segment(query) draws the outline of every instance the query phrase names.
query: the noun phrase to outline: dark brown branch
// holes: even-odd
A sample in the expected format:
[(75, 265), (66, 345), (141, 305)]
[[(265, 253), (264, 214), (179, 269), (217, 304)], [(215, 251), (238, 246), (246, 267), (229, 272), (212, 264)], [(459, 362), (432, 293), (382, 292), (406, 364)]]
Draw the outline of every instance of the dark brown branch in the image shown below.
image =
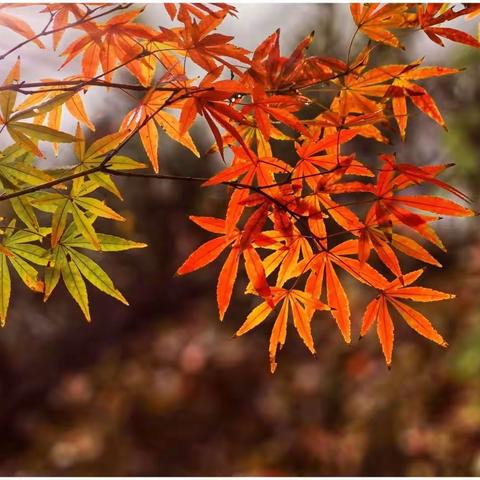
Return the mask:
[(106, 166), (101, 170), (104, 172), (116, 176), (128, 177), (133, 178), (150, 178), (168, 180), (190, 182), (206, 182), (209, 178), (201, 177), (182, 176), (176, 175), (160, 174), (140, 172), (131, 172), (114, 170)]
[[(136, 60), (153, 55), (160, 51), (171, 50), (169, 49), (160, 49), (149, 52), (144, 51), (111, 69), (87, 80), (64, 80), (40, 82), (23, 82), (4, 85), (0, 85), (0, 91), (15, 91), (25, 95), (29, 95), (42, 92), (50, 92), (77, 91), (90, 86), (95, 86), (109, 88), (115, 88), (123, 90), (140, 91), (147, 91), (151, 89), (151, 86), (145, 86), (138, 84), (132, 84), (113, 82), (108, 82), (100, 78), (123, 67)], [(351, 73), (356, 69), (347, 68), (347, 70), (308, 84), (295, 86), (291, 86), (279, 89), (266, 91), (267, 94), (285, 94), (311, 88), (320, 84), (333, 81)], [(168, 91), (177, 92), (185, 89), (185, 87), (163, 87), (157, 86), (153, 89), (160, 91)], [(239, 91), (238, 95), (248, 95), (251, 93)], [(39, 90), (29, 91), (29, 89), (42, 88)], [(50, 89), (40, 87), (59, 87)], [(192, 94), (198, 91), (192, 90)]]
[(0, 202), (14, 198), (32, 193), (39, 191), (48, 189), (65, 182), (91, 174), (102, 170), (102, 167), (99, 165), (87, 170), (69, 175), (43, 183), (39, 185), (35, 185), (30, 187), (24, 188), (20, 190), (1, 195), (0, 198)]
[(130, 3), (126, 4), (121, 4), (114, 7), (106, 11), (100, 13), (96, 15), (90, 16), (93, 13), (104, 7), (106, 5), (102, 5), (92, 10), (87, 10), (86, 15), (78, 20), (67, 25), (66, 26), (51, 30), (46, 30), (50, 24), (52, 19), (51, 17), (46, 27), (40, 33), (20, 43), (13, 47), (5, 53), (0, 56), (0, 61), (6, 58), (7, 56), (26, 45), (42, 37), (50, 35), (57, 32), (63, 31), (69, 28), (73, 28), (116, 11), (123, 10), (130, 7), (133, 4)]
[[(36, 185), (6, 194), (0, 196), (0, 202), (53, 187), (60, 184), (104, 170), (108, 164), (108, 162), (124, 148), (127, 143), (158, 113), (164, 108), (171, 104), (174, 93), (157, 109), (149, 115), (147, 115), (143, 121), (133, 129), (125, 139), (114, 149), (106, 155), (99, 165), (97, 165), (81, 172), (74, 173), (37, 185)], [(178, 96), (175, 100), (184, 98), (188, 95)]]
[[(110, 169), (106, 167), (101, 171), (116, 176), (139, 178), (150, 178), (191, 182), (206, 182), (209, 178), (195, 177), (188, 177), (172, 175), (156, 174), (133, 172), (124, 172)], [(228, 186), (239, 189), (247, 189), (260, 194), (278, 207), (284, 210), (298, 220), (299, 220), (303, 217), (290, 209), (276, 198), (263, 191), (261, 187), (234, 181), (227, 181), (219, 183), (219, 185)]]

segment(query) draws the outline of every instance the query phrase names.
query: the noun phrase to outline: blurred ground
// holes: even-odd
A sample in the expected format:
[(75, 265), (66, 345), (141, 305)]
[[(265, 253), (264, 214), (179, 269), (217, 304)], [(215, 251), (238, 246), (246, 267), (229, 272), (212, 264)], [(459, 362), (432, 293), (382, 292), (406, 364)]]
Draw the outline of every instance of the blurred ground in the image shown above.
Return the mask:
[[(149, 249), (103, 256), (100, 260), (132, 305), (128, 308), (90, 289), (93, 321), (89, 326), (61, 288), (46, 305), (15, 284), (9, 322), (0, 335), (0, 475), (402, 475), (480, 475), (480, 239), (477, 220), (444, 221), (439, 229), (450, 253), (435, 252), (445, 269), (428, 269), (423, 283), (458, 294), (455, 301), (421, 307), (451, 344), (447, 351), (427, 342), (396, 321), (396, 347), (392, 371), (387, 370), (374, 334), (347, 347), (331, 321), (322, 316), (313, 322), (319, 357), (313, 360), (292, 330), (275, 375), (270, 375), (267, 363), (269, 324), (240, 339), (231, 338), (251, 306), (250, 299), (242, 295), (242, 281), (223, 325), (218, 322), (214, 295), (218, 264), (183, 279), (172, 275), (189, 252), (208, 237), (186, 219), (188, 214), (223, 215), (225, 191), (133, 179), (125, 190), (125, 203), (115, 207), (130, 220), (112, 232), (149, 243)], [(407, 136), (407, 144), (382, 148), (421, 163), (456, 161), (448, 179), (473, 196), (478, 207), (480, 173), (479, 138), (480, 117), (479, 54), (462, 47), (433, 47), (418, 33), (405, 54), (382, 49), (382, 61), (392, 63), (428, 53), (429, 63), (469, 67), (460, 77), (435, 80), (426, 84), (444, 113), (450, 130), (448, 135), (427, 119), (413, 116)], [(252, 46), (287, 21), (286, 50), (316, 27), (318, 52), (342, 56), (349, 41), (344, 30), (348, 17), (346, 5), (242, 5), (236, 27), (237, 44)], [(217, 159), (193, 159), (164, 140), (161, 149), (162, 168), (168, 173), (202, 175), (215, 170)], [(99, 107), (95, 112), (99, 135), (110, 132), (129, 104), (117, 103), (114, 111)], [(370, 298), (353, 281), (345, 279), (351, 297), (354, 331), (358, 332), (363, 309)], [(359, 158), (366, 161), (382, 149), (365, 142), (359, 145)], [(209, 147), (211, 140), (200, 127), (194, 134), (203, 152)], [(130, 156), (144, 158), (139, 145), (130, 147)], [(38, 75), (30, 65), (30, 75)]]

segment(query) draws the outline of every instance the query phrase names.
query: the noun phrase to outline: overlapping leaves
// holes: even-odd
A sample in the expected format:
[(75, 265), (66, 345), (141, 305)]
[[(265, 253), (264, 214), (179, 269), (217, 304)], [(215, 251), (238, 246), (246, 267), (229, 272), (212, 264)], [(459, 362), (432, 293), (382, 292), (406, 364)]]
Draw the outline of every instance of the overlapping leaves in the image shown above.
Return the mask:
[[(360, 330), (362, 336), (375, 324), (387, 365), (393, 360), (393, 311), (417, 332), (442, 346), (446, 343), (431, 323), (405, 301), (434, 301), (452, 298), (451, 294), (413, 285), (424, 269), (411, 269), (412, 262), (442, 267), (423, 242), (446, 249), (432, 224), (445, 216), (475, 216), (466, 195), (440, 178), (449, 165), (423, 165), (397, 158), (388, 149), (376, 159), (361, 158), (356, 152), (356, 139), (387, 144), (406, 139), (412, 106), (444, 128), (446, 123), (431, 94), (417, 82), (460, 72), (445, 66), (428, 66), (422, 59), (403, 64), (380, 65), (371, 61), (381, 45), (399, 49), (408, 30), (421, 30), (439, 46), (446, 39), (476, 48), (480, 43), (471, 35), (443, 24), (460, 17), (474, 18), (480, 10), (477, 5), (421, 4), (352, 4), (350, 9), (357, 30), (345, 59), (308, 54), (315, 35), (311, 32), (285, 57), (280, 52), (280, 29), (271, 34), (251, 52), (234, 44), (234, 38), (218, 31), (225, 19), (238, 13), (234, 6), (223, 4), (166, 4), (165, 8), (173, 24), (156, 28), (142, 24), (143, 9), (104, 5), (61, 4), (44, 6), (40, 13), (48, 15), (53, 29), (36, 34), (26, 22), (0, 9), (0, 23), (26, 39), (4, 56), (29, 43), (45, 47), (40, 38), (51, 34), (54, 51), (63, 43), (67, 29), (77, 35), (60, 53), (65, 58), (60, 68), (79, 58), (82, 70), (60, 81), (50, 78), (30, 83), (21, 78), (19, 58), (11, 67), (0, 90), (1, 132), (14, 143), (0, 154), (0, 201), (9, 200), (11, 220), (2, 224), (0, 252), (0, 321), (4, 324), (10, 302), (11, 272), (15, 271), (26, 286), (48, 298), (61, 282), (90, 321), (87, 282), (124, 304), (128, 303), (96, 259), (100, 253), (140, 248), (146, 245), (99, 232), (97, 219), (124, 221), (105, 194), (123, 200), (114, 175), (130, 176), (146, 165), (123, 154), (121, 150), (137, 137), (157, 179), (163, 143), (158, 129), (199, 158), (201, 150), (190, 134), (202, 118), (215, 142), (209, 152), (218, 152), (226, 165), (203, 183), (204, 187), (228, 186), (229, 197), (224, 217), (190, 216), (191, 220), (216, 237), (197, 247), (178, 269), (180, 276), (200, 269), (225, 256), (216, 287), (220, 320), (225, 316), (244, 269), (244, 292), (259, 299), (236, 334), (240, 336), (273, 318), (268, 354), (273, 372), (277, 366), (278, 350), (284, 345), (290, 323), (311, 353), (315, 353), (315, 321), (318, 313), (337, 327), (347, 344), (357, 328), (344, 278), (361, 283), (375, 297), (367, 305)], [(112, 132), (87, 140), (80, 124), (72, 134), (61, 129), (64, 110), (93, 132), (97, 129), (82, 100), (96, 88), (108, 88), (132, 102)], [(49, 169), (38, 160), (46, 155), (39, 142), (49, 142), (57, 155), (60, 143), (72, 144), (71, 154), (63, 168)], [(293, 158), (278, 158), (278, 142), (291, 142)], [(370, 42), (355, 54), (357, 33), (367, 36)], [(128, 70), (130, 83), (115, 83)], [(316, 92), (321, 91), (328, 100), (319, 103)], [(400, 135), (395, 135), (390, 124), (394, 123)], [(95, 260), (83, 251), (94, 251)]]

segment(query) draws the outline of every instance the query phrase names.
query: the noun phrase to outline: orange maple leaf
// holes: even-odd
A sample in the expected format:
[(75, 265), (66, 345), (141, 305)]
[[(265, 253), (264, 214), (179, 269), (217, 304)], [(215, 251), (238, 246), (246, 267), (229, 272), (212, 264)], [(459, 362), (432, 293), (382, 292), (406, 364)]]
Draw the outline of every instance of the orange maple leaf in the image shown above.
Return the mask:
[(377, 334), (380, 341), (387, 365), (391, 366), (394, 338), (394, 325), (388, 309), (388, 303), (397, 311), (409, 326), (420, 334), (446, 348), (447, 343), (426, 318), (419, 312), (403, 302), (403, 298), (419, 302), (430, 302), (454, 298), (455, 295), (423, 287), (413, 287), (409, 286), (423, 274), (424, 268), (409, 273), (386, 284), (379, 293), (378, 297), (371, 301), (366, 308), (362, 321), (361, 336), (365, 335), (372, 325), (377, 321)]

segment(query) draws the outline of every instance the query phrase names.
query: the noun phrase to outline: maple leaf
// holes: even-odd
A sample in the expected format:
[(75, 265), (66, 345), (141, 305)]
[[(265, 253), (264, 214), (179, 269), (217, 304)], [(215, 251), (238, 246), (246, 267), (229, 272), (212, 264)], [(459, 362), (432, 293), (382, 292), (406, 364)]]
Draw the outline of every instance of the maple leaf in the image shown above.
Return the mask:
[[(244, 114), (247, 124), (241, 124), (237, 125), (236, 130), (244, 143), (240, 143), (235, 136), (228, 133), (222, 135), (220, 143), (223, 149), (241, 144), (246, 146), (249, 150), (255, 150), (259, 157), (270, 157), (274, 155), (269, 140), (265, 139), (264, 135), (256, 123), (254, 117), (244, 111), (247, 106), (242, 109), (242, 114)], [(270, 139), (285, 141), (293, 140), (292, 138), (279, 130), (272, 124), (270, 131)], [(207, 153), (220, 152), (220, 150), (217, 143), (214, 143)]]
[(426, 167), (418, 167), (408, 164), (397, 164), (394, 155), (379, 155), (384, 164), (378, 175), (376, 185), (372, 187), (371, 192), (377, 197), (367, 216), (371, 218), (375, 217), (379, 227), (388, 227), (400, 223), (416, 231), (425, 238), (439, 247), (445, 249), (441, 241), (433, 229), (427, 224), (431, 221), (435, 220), (439, 217), (426, 217), (409, 210), (414, 209), (443, 215), (464, 217), (476, 215), (473, 210), (463, 207), (450, 200), (430, 195), (398, 195), (397, 192), (410, 186), (425, 183), (430, 183), (447, 190), (465, 200), (466, 196), (456, 189), (437, 179), (436, 176), (448, 166), (443, 165)]
[(280, 91), (285, 90), (296, 95), (296, 89), (328, 79), (332, 76), (335, 69), (341, 71), (346, 67), (344, 63), (336, 59), (328, 57), (306, 57), (306, 51), (313, 40), (313, 32), (298, 44), (289, 57), (281, 57), (280, 52), (280, 30), (278, 29), (258, 46), (254, 52), (251, 66), (242, 77), (242, 80), (252, 87), (256, 84), (263, 85), (264, 91)]
[(242, 124), (247, 123), (244, 114), (224, 102), (230, 100), (234, 94), (242, 89), (241, 83), (233, 80), (224, 80), (216, 81), (223, 71), (223, 67), (221, 65), (205, 76), (199, 84), (197, 88), (192, 88), (190, 97), (181, 103), (180, 128), (180, 134), (183, 135), (187, 132), (194, 122), (197, 116), (200, 115), (204, 117), (214, 137), (220, 153), (223, 159), (223, 138), (216, 124), (218, 124), (222, 127), (248, 151), (248, 148), (240, 134), (231, 122), (234, 120), (238, 123)]
[(291, 312), (295, 328), (303, 341), (312, 354), (315, 354), (315, 348), (312, 336), (311, 329), (312, 310), (329, 310), (328, 306), (317, 300), (309, 294), (299, 290), (291, 290), (275, 287), (272, 289), (273, 305), (263, 302), (252, 310), (244, 323), (236, 333), (236, 336), (241, 336), (254, 328), (263, 322), (270, 314), (278, 304), (282, 301), (282, 305), (273, 327), (270, 339), (270, 344), (269, 349), (271, 372), (274, 373), (277, 367), (276, 358), (277, 349), (283, 346), (286, 339), (288, 319)]
[(361, 336), (364, 336), (373, 324), (377, 322), (377, 334), (380, 341), (387, 365), (391, 366), (394, 338), (394, 325), (388, 309), (389, 304), (397, 311), (407, 324), (419, 334), (446, 348), (447, 343), (424, 316), (419, 312), (402, 301), (407, 299), (419, 302), (430, 302), (454, 298), (454, 295), (423, 287), (411, 287), (409, 286), (423, 274), (424, 268), (405, 274), (401, 279), (397, 278), (383, 287), (379, 292), (378, 297), (371, 301), (366, 308), (362, 321)]
[(251, 63), (247, 56), (249, 51), (229, 43), (234, 37), (212, 32), (215, 29), (222, 23), (229, 10), (227, 8), (205, 16), (198, 23), (194, 21), (184, 8), (177, 18), (184, 24), (184, 29), (169, 29), (164, 27), (160, 27), (162, 33), (154, 37), (153, 40), (160, 41), (177, 49), (180, 54), (190, 58), (195, 63), (208, 72), (215, 70), (218, 66), (218, 63), (227, 67), (234, 73), (240, 74), (241, 70), (223, 57), (231, 58), (245, 64)]
[(222, 235), (207, 242), (195, 250), (177, 270), (177, 274), (182, 275), (189, 273), (204, 267), (216, 259), (230, 245), (232, 248), (220, 273), (217, 285), (217, 300), (220, 319), (222, 320), (230, 302), (232, 292), (237, 275), (239, 259), (243, 252), (246, 272), (257, 293), (263, 297), (268, 299), (271, 293), (260, 257), (250, 242), (246, 243), (239, 230), (227, 231), (225, 220), (209, 217), (199, 217), (192, 216), (189, 218), (205, 230)]
[(443, 67), (420, 67), (419, 62), (415, 62), (407, 67), (393, 80), (391, 88), (386, 92), (385, 96), (392, 96), (392, 107), (403, 141), (405, 138), (408, 117), (406, 103), (407, 96), (416, 107), (444, 128), (446, 128), (445, 122), (437, 106), (432, 98), (423, 87), (412, 83), (411, 80), (421, 80), (428, 78), (454, 74), (458, 73), (459, 69)]
[[(258, 232), (253, 241), (258, 248), (273, 250), (273, 252), (265, 257), (262, 261), (265, 272), (267, 278), (273, 274), (278, 269), (275, 284), (276, 287), (283, 287), (287, 281), (297, 277), (304, 273), (305, 269), (305, 263), (312, 258), (313, 252), (308, 239), (303, 236), (290, 217), (278, 207), (274, 209), (273, 213), (270, 217), (275, 229)], [(255, 293), (253, 286), (250, 282), (245, 291), (247, 293)], [(254, 213), (260, 213), (260, 209)], [(250, 217), (254, 218), (255, 214)]]
[[(34, 155), (24, 149), (14, 144), (2, 151), (2, 156), (0, 164), (0, 186), (2, 190), (2, 195), (11, 194), (25, 188), (38, 186), (51, 181), (55, 178), (48, 173), (39, 169), (34, 166)], [(40, 226), (32, 206), (30, 197), (27, 195), (11, 198), (10, 203), (13, 210), (17, 216), (27, 227), (36, 232), (40, 231)], [(60, 184), (55, 186), (58, 190), (65, 187)]]
[[(76, 134), (77, 140), (74, 151), (77, 158), (80, 163), (74, 168), (72, 173), (90, 172), (85, 174), (85, 178), (91, 181), (98, 186), (112, 193), (122, 200), (122, 194), (113, 180), (112, 181), (111, 175), (104, 171), (91, 172), (92, 168), (100, 166), (104, 160), (107, 153), (111, 152), (121, 144), (127, 136), (127, 132), (119, 132), (105, 136), (97, 140), (87, 147), (84, 135), (80, 125), (77, 126)], [(113, 155), (104, 166), (109, 171), (126, 171), (146, 168), (146, 165), (130, 158), (124, 155)]]
[(241, 179), (242, 188), (238, 189), (231, 195), (227, 209), (226, 222), (227, 230), (232, 231), (235, 227), (241, 216), (245, 207), (245, 201), (249, 194), (248, 186), (253, 185), (255, 181), (259, 187), (271, 185), (274, 181), (274, 173), (290, 173), (290, 166), (281, 160), (274, 157), (263, 157), (259, 158), (254, 152), (237, 147), (232, 147), (235, 156), (231, 165), (205, 182), (204, 181), (203, 186), (212, 186)]
[[(340, 150), (341, 145), (355, 138), (358, 132), (347, 130), (342, 130), (335, 133), (325, 135), (323, 138), (318, 139), (310, 138), (305, 140), (302, 144), (298, 143), (295, 144), (296, 152), (299, 158), (294, 168), (292, 180), (300, 184), (304, 181), (314, 192), (323, 176), (334, 172), (336, 176), (331, 178), (337, 181), (345, 174), (351, 175), (372, 176), (371, 171), (355, 159), (353, 155), (341, 155)], [(327, 154), (318, 155), (323, 150)]]
[[(352, 113), (359, 113), (363, 115), (378, 115), (382, 113), (388, 100), (391, 99), (393, 112), (403, 140), (406, 130), (408, 117), (406, 101), (407, 96), (417, 108), (445, 128), (445, 123), (433, 99), (424, 88), (411, 81), (459, 73), (459, 69), (444, 67), (421, 67), (421, 59), (406, 65), (386, 65), (365, 71), (371, 49), (366, 49), (360, 53), (355, 62), (356, 67), (341, 80), (334, 81), (340, 88), (340, 92), (334, 99), (331, 106), (332, 111), (344, 117)], [(369, 97), (376, 97), (382, 102), (374, 101)]]
[(0, 6), (0, 25), (1, 25), (11, 30), (36, 44), (40, 48), (44, 49), (45, 46), (37, 36), (30, 26), (24, 21), (1, 10), (4, 8), (15, 6), (17, 5), (12, 4), (7, 4), (9, 5)]
[[(40, 140), (44, 140), (56, 143), (70, 143), (75, 141), (75, 137), (71, 135), (46, 126), (22, 122), (22, 118), (27, 118), (31, 115), (22, 115), (22, 112), (14, 113), (17, 94), (16, 90), (5, 90), (0, 92), (0, 109), (1, 113), (0, 118), (1, 131), (5, 127), (13, 140), (20, 146), (37, 156), (44, 158), (44, 155), (38, 147), (36, 143)], [(3, 85), (9, 85), (20, 82), (20, 57), (16, 62), (5, 79)]]
[(33, 155), (23, 148), (19, 148), (15, 143), (3, 151), (3, 157), (0, 163), (0, 185), (5, 189), (11, 188), (16, 189), (26, 185), (29, 186), (40, 185), (53, 179), (51, 175), (37, 168), (33, 164)]
[(91, 180), (85, 180), (84, 177), (74, 178), (68, 194), (35, 192), (31, 196), (31, 204), (38, 209), (52, 214), (51, 246), (54, 247), (58, 244), (69, 224), (68, 219), (71, 215), (78, 231), (96, 250), (101, 251), (101, 243), (95, 230), (92, 225), (96, 218), (99, 217), (123, 222), (126, 219), (106, 205), (104, 201), (88, 196), (99, 187), (98, 183)]
[[(84, 279), (103, 292), (118, 300), (128, 306), (127, 301), (104, 270), (95, 262), (87, 256), (76, 249), (81, 248), (92, 249), (91, 243), (87, 243), (81, 238), (85, 235), (78, 230), (76, 222), (71, 224), (64, 230), (56, 245), (52, 247), (48, 255), (48, 264), (45, 274), (45, 280), (44, 301), (48, 301), (61, 277), (69, 293), (81, 309), (87, 321), (91, 320), (88, 296)], [(104, 234), (98, 234), (98, 240), (102, 251), (120, 251), (138, 248), (144, 248), (146, 244), (131, 241), (115, 236)]]
[[(64, 106), (75, 119), (87, 126), (90, 130), (95, 131), (95, 127), (87, 115), (82, 99), (79, 92), (71, 91), (64, 92), (44, 91), (46, 89), (43, 89), (31, 95), (23, 102), (15, 108), (15, 112), (14, 119), (22, 119), (34, 117), (37, 124), (42, 124), (45, 117), (48, 117), (47, 125), (54, 130), (58, 130), (60, 126), (62, 115), (62, 107)], [(64, 79), (66, 81), (71, 81), (81, 79), (75, 75)], [(42, 79), (41, 82), (55, 82), (55, 79)], [(88, 88), (86, 86), (84, 93)]]
[(408, 4), (395, 4), (379, 5), (378, 3), (366, 4), (352, 3), (350, 6), (352, 16), (359, 30), (373, 40), (397, 48), (404, 48), (398, 39), (390, 30), (395, 29), (412, 28), (411, 22), (412, 16), (408, 14)]
[(292, 129), (304, 134), (308, 136), (308, 131), (300, 120), (293, 114), (300, 109), (304, 102), (299, 101), (298, 97), (294, 97), (283, 95), (267, 95), (260, 87), (254, 87), (252, 94), (252, 102), (242, 110), (242, 113), (248, 113), (252, 112), (256, 122), (265, 139), (270, 138), (273, 127), (270, 116)]
[(374, 249), (380, 259), (392, 272), (395, 276), (399, 277), (403, 276), (399, 261), (392, 247), (406, 255), (424, 262), (441, 267), (441, 265), (428, 251), (411, 238), (386, 230), (380, 226), (375, 214), (375, 209), (370, 209), (364, 221), (365, 226), (360, 232), (358, 258), (362, 264), (368, 261), (372, 249)]
[[(224, 18), (225, 14), (236, 17), (237, 10), (235, 6), (225, 3), (203, 4), (200, 3), (192, 4), (183, 3), (178, 6), (178, 15), (175, 5), (170, 3), (171, 4), (165, 4), (165, 8), (169, 10), (169, 14), (172, 19), (174, 18), (173, 14), (175, 8), (175, 14), (182, 19), (184, 16), (191, 15), (196, 17), (199, 19), (203, 19), (208, 16)], [(217, 10), (213, 10), (213, 6), (217, 8)]]
[(314, 255), (312, 259), (307, 260), (310, 273), (306, 283), (305, 290), (315, 298), (320, 298), (323, 290), (324, 281), (326, 285), (327, 303), (332, 310), (332, 314), (345, 341), (350, 344), (351, 338), (351, 329), (350, 310), (348, 297), (333, 266), (336, 265), (342, 268), (362, 283), (378, 288), (385, 284), (386, 280), (383, 276), (367, 263), (362, 264), (356, 259), (349, 257), (358, 253), (358, 240), (348, 240), (336, 246)]
[(480, 48), (480, 42), (472, 36), (465, 32), (449, 27), (442, 27), (434, 26), (452, 20), (461, 16), (471, 15), (477, 13), (480, 9), (479, 5), (465, 5), (458, 10), (454, 10), (454, 6), (445, 8), (442, 4), (417, 5), (418, 22), (420, 27), (432, 41), (443, 47), (444, 45), (440, 37), (444, 37), (451, 41), (461, 43), (470, 46)]
[(10, 266), (15, 270), (24, 284), (30, 289), (36, 292), (43, 292), (44, 286), (43, 282), (38, 279), (38, 271), (30, 264), (43, 265), (47, 264), (47, 251), (40, 246), (30, 243), (37, 240), (42, 237), (37, 233), (15, 228), (16, 224), (14, 218), (4, 230), (2, 240), (0, 244), (0, 320), (1, 327), (5, 325), (11, 294), (11, 285)]
[(158, 153), (158, 145), (159, 141), (157, 125), (163, 129), (168, 136), (177, 141), (187, 148), (199, 158), (200, 155), (193, 141), (188, 133), (182, 133), (180, 121), (173, 115), (163, 110), (163, 108), (171, 96), (171, 93), (167, 91), (159, 91), (152, 88), (147, 93), (138, 106), (128, 112), (124, 118), (120, 126), (121, 131), (131, 132), (138, 128), (141, 140), (148, 157), (155, 172), (159, 172)]
[(382, 111), (377, 111), (372, 113), (360, 115), (348, 115), (344, 117), (333, 111), (328, 110), (318, 115), (312, 122), (309, 129), (313, 138), (320, 133), (320, 129), (324, 127), (324, 136), (336, 134), (341, 136), (344, 131), (354, 132), (356, 136), (362, 136), (368, 138), (372, 138), (383, 143), (388, 143), (388, 140), (374, 124), (380, 122), (385, 123), (386, 119)]
[(78, 21), (85, 18), (87, 12), (80, 5), (72, 3), (61, 3), (48, 5), (40, 12), (47, 12), (53, 15), (52, 30), (52, 39), (53, 49), (56, 50), (67, 29), (70, 15), (73, 15), (74, 19)]
[(97, 70), (101, 66), (107, 83), (111, 81), (115, 67), (119, 64), (125, 64), (126, 68), (137, 78), (142, 85), (147, 86), (151, 78), (150, 71), (151, 67), (141, 57), (145, 50), (139, 40), (144, 39), (151, 40), (157, 32), (147, 26), (131, 22), (142, 13), (144, 9), (139, 9), (114, 16), (104, 24), (97, 24), (93, 22), (89, 22), (83, 25), (87, 33), (74, 41), (60, 54), (67, 57), (60, 68), (62, 68), (83, 52), (82, 65), (82, 73), (87, 78), (95, 77)]
[(348, 71), (342, 77), (332, 79), (331, 83), (339, 89), (339, 92), (333, 100), (330, 108), (332, 112), (339, 114), (341, 118), (346, 118), (349, 114), (356, 113), (369, 115), (380, 114), (383, 110), (383, 105), (367, 97), (371, 97), (384, 98), (389, 88), (385, 83), (392, 80), (403, 69), (397, 69), (394, 71), (385, 70), (386, 67), (380, 67), (365, 71), (369, 61), (372, 47), (365, 47), (357, 56)]
[[(34, 118), (35, 125), (42, 125), (46, 119), (47, 127), (58, 132), (61, 124), (63, 109), (64, 106), (73, 117), (87, 126), (90, 130), (95, 131), (95, 127), (87, 115), (80, 93), (72, 91), (63, 92), (45, 91), (40, 90), (32, 95), (15, 108), (15, 113), (10, 120), (12, 121), (29, 118)], [(52, 143), (55, 155), (58, 155), (58, 143)], [(79, 77), (69, 77), (64, 80), (75, 80)], [(50, 82), (56, 80), (50, 79), (43, 79), (42, 82)]]
[[(317, 200), (319, 205), (324, 208), (326, 213), (339, 225), (346, 230), (356, 235), (363, 227), (363, 225), (355, 213), (348, 208), (339, 204), (332, 199), (331, 195), (348, 192), (350, 189), (345, 188), (345, 183), (337, 183), (349, 169), (352, 161), (352, 156), (340, 160), (339, 167), (334, 169), (332, 173), (326, 173), (320, 176), (314, 177), (309, 177), (310, 181), (314, 182), (314, 193), (312, 194)], [(323, 221), (324, 216), (315, 215), (315, 221)], [(319, 212), (314, 210), (314, 215)]]

